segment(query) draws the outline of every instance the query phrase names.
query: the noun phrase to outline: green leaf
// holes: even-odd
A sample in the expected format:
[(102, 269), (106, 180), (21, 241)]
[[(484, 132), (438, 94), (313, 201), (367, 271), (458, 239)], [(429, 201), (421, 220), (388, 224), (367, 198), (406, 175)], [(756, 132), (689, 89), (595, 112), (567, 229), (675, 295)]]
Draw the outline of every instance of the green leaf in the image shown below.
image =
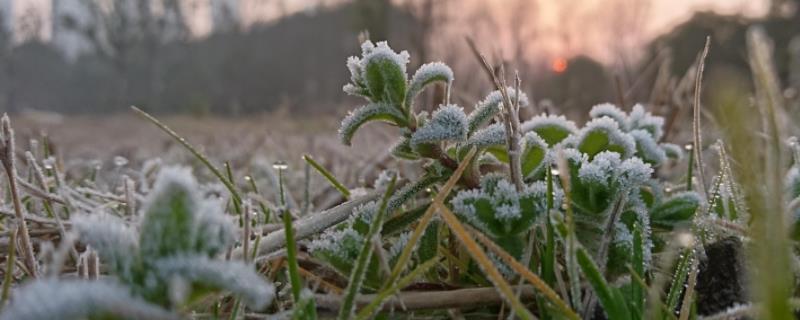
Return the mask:
[(445, 64), (441, 62), (434, 62), (423, 65), (419, 68), (411, 79), (408, 91), (406, 94), (405, 101), (409, 108), (413, 110), (413, 103), (415, 99), (428, 85), (439, 82), (444, 83), (447, 87), (448, 92), (454, 78), (453, 71)]
[(607, 315), (609, 319), (621, 319), (619, 320), (631, 319), (631, 315), (624, 300), (619, 290), (611, 287), (601, 273), (595, 263), (584, 248), (578, 248), (576, 254), (577, 262), (596, 294), (600, 303)]
[(412, 146), (427, 143), (435, 143), (447, 141), (456, 142), (460, 142), (466, 140), (467, 136), (467, 119), (462, 108), (455, 105), (442, 106), (433, 113), (431, 120), (412, 134), (410, 142)]
[(367, 122), (374, 121), (383, 121), (397, 126), (401, 126), (406, 122), (405, 117), (398, 109), (384, 103), (374, 103), (363, 106), (351, 111), (343, 120), (339, 129), (339, 136), (342, 143), (349, 146), (353, 136), (358, 129)]
[(635, 141), (631, 136), (621, 132), (616, 122), (608, 117), (602, 117), (591, 121), (583, 128), (577, 139), (577, 146), (580, 151), (588, 155), (590, 159), (599, 153), (605, 151), (617, 152), (624, 158), (632, 156), (635, 151)]
[[(500, 112), (502, 107), (503, 98), (502, 94), (499, 90), (495, 90), (488, 95), (476, 105), (473, 111), (468, 118), (468, 125), (469, 133), (471, 134), (485, 124), (490, 122), (494, 116)], [(517, 94), (515, 88), (508, 87), (506, 91), (511, 101), (515, 101)], [(522, 93), (519, 98), (520, 106), (524, 107), (528, 105), (529, 101), (526, 94)]]
[(419, 246), (417, 252), (420, 261), (427, 261), (433, 258), (438, 254), (439, 238), (439, 229), (440, 221), (432, 221), (427, 227), (424, 233), (419, 242)]
[(405, 66), (400, 64), (397, 58), (397, 54), (388, 50), (376, 50), (364, 58), (365, 62), (365, 79), (366, 83), (374, 102), (381, 102), (397, 106), (402, 105), (406, 94), (406, 80)]
[(655, 206), (651, 211), (651, 222), (654, 227), (658, 227), (663, 229), (670, 230), (679, 225), (691, 223), (691, 220), (700, 204), (701, 200), (698, 194), (694, 192), (683, 192), (673, 196), (665, 201)]
[(404, 137), (394, 145), (391, 150), (391, 154), (396, 157), (402, 159), (411, 160), (415, 160), (419, 159), (420, 155), (412, 148), (410, 142), (410, 138)]
[(198, 193), (199, 186), (189, 170), (177, 168), (166, 168), (161, 171), (154, 188), (145, 202), (144, 213), (140, 234), (140, 243), (142, 258), (151, 259), (180, 254), (190, 252), (194, 246), (194, 238), (195, 212), (199, 209), (198, 205), (201, 199)]
[(568, 137), (578, 131), (574, 123), (574, 122), (567, 120), (564, 116), (548, 115), (541, 114), (521, 124), (521, 128), (522, 132), (534, 132), (546, 142), (550, 148), (551, 147), (561, 142)]
[(522, 146), (521, 163), (522, 173), (524, 177), (528, 177), (538, 172), (542, 169), (544, 160), (547, 153), (547, 143), (534, 132), (529, 132), (523, 137)]

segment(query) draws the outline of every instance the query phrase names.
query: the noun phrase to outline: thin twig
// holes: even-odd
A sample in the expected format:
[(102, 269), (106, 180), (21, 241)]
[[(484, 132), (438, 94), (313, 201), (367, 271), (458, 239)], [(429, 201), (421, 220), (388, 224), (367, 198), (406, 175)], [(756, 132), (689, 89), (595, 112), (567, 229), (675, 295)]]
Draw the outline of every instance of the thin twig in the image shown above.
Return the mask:
[(10, 120), (7, 114), (4, 114), (1, 121), (0, 128), (0, 160), (5, 170), (8, 179), (10, 192), (19, 228), (18, 236), (21, 241), (22, 251), (25, 264), (30, 273), (30, 276), (34, 278), (38, 277), (38, 267), (31, 242), (30, 236), (25, 218), (26, 214), (22, 205), (17, 183), (17, 175), (15, 165), (15, 149), (14, 132), (10, 124)]
[(705, 61), (707, 57), (710, 46), (710, 36), (707, 36), (704, 48), (697, 67), (695, 78), (694, 106), (693, 113), (693, 131), (694, 143), (695, 163), (698, 170), (699, 182), (702, 187), (702, 191), (707, 195), (707, 187), (705, 181), (705, 170), (703, 166), (702, 149), (701, 121), (700, 104), (701, 99), (702, 79), (705, 66)]

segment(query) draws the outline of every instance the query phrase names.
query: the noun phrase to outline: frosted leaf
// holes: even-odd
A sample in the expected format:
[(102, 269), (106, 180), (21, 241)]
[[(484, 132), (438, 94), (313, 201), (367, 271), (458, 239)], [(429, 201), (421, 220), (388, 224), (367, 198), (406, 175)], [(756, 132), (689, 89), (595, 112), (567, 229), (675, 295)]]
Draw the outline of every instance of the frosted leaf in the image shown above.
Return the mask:
[(431, 120), (412, 134), (410, 142), (413, 147), (423, 143), (433, 143), (445, 141), (449, 141), (458, 142), (466, 140), (467, 134), (467, 119), (462, 108), (456, 105), (446, 105), (441, 107), (433, 113)]
[(628, 130), (641, 129), (650, 133), (655, 141), (660, 140), (663, 134), (664, 117), (655, 116), (645, 110), (645, 108), (640, 104), (636, 104), (629, 115), (627, 124)]
[(646, 131), (639, 129), (635, 129), (629, 132), (636, 142), (636, 156), (655, 166), (657, 166), (665, 162), (667, 157), (665, 152), (656, 142), (651, 135), (651, 134)]
[(402, 103), (405, 98), (407, 81), (406, 65), (408, 64), (409, 58), (408, 52), (404, 51), (398, 54), (391, 49), (386, 42), (379, 42), (377, 46), (365, 53), (361, 61), (363, 73), (363, 78), (368, 89), (373, 102), (383, 102), (398, 105)]
[(592, 161), (584, 163), (579, 170), (579, 178), (585, 183), (600, 185), (606, 187), (610, 186), (622, 161), (619, 154), (614, 152), (605, 151), (596, 155)]
[(441, 62), (433, 62), (422, 65), (415, 73), (410, 82), (405, 100), (408, 105), (412, 106), (414, 100), (424, 88), (430, 84), (437, 82), (443, 82), (449, 89), (454, 79), (453, 70), (448, 66)]
[(593, 106), (589, 113), (591, 118), (595, 119), (600, 118), (605, 116), (610, 118), (617, 122), (620, 128), (627, 128), (628, 121), (627, 120), (628, 117), (626, 113), (613, 104), (609, 103), (604, 103)]
[(687, 191), (676, 194), (655, 206), (651, 210), (651, 221), (653, 226), (668, 230), (672, 230), (676, 225), (687, 224), (691, 223), (691, 220), (700, 205), (702, 200), (696, 192)]
[(569, 136), (577, 132), (578, 130), (574, 122), (568, 120), (562, 115), (551, 115), (541, 114), (521, 124), (521, 130), (523, 133), (532, 131), (536, 133), (547, 142), (549, 146), (554, 146), (561, 142)]
[(404, 137), (397, 141), (391, 148), (391, 154), (395, 157), (402, 159), (411, 160), (416, 160), (421, 156), (414, 151), (410, 144), (410, 139)]
[(110, 317), (128, 319), (180, 319), (180, 317), (158, 306), (147, 302), (139, 298), (132, 296), (129, 289), (115, 282), (102, 280), (98, 281), (64, 280), (53, 278), (32, 281), (15, 290), (10, 304), (4, 308), (0, 320), (29, 320), (52, 319), (82, 319), (98, 317)]
[(398, 257), (405, 248), (409, 241), (411, 236), (411, 231), (407, 231), (400, 234), (397, 238), (393, 240), (391, 246), (388, 251), (388, 257), (392, 265)]
[(350, 259), (356, 259), (360, 245), (364, 240), (363, 236), (351, 228), (347, 228), (340, 230), (330, 229), (322, 234), (319, 238), (314, 240), (307, 246), (310, 253), (315, 254), (323, 253), (329, 255), (338, 257), (345, 260)]
[(193, 239), (195, 220), (195, 215), (200, 207), (201, 198), (198, 191), (199, 186), (189, 168), (167, 167), (160, 171), (153, 190), (145, 199), (143, 209), (144, 213), (140, 233), (140, 246), (143, 257), (161, 257), (188, 251), (194, 246)]
[(500, 238), (513, 242), (509, 237), (514, 237), (529, 229), (546, 210), (546, 185), (541, 181), (525, 187), (521, 192), (517, 192), (515, 186), (505, 179), (500, 179), (495, 175), (487, 175), (481, 182), (481, 188), (461, 191), (451, 201), (455, 213), (493, 237)]
[(196, 232), (194, 236), (195, 240), (195, 250), (205, 254), (210, 257), (214, 256), (230, 247), (234, 242), (236, 238), (236, 228), (230, 217), (224, 214), (222, 201), (217, 201), (209, 200), (202, 203), (197, 215), (195, 228)]
[(352, 138), (356, 131), (364, 124), (370, 121), (383, 121), (395, 124), (403, 123), (404, 116), (400, 110), (388, 104), (380, 103), (373, 103), (358, 108), (349, 112), (347, 116), (342, 121), (338, 132), (341, 142), (346, 145), (351, 145)]
[[(502, 93), (498, 90), (494, 90), (475, 106), (475, 108), (468, 118), (468, 128), (470, 133), (474, 132), (481, 126), (487, 123), (504, 108), (503, 103), (503, 98)], [(517, 94), (515, 88), (508, 87), (506, 91), (512, 103), (516, 100)], [(521, 92), (519, 99), (520, 106), (525, 107), (529, 105), (529, 101), (527, 95)]]
[(394, 193), (387, 203), (386, 212), (386, 216), (390, 216), (404, 204), (410, 200), (422, 191), (439, 181), (439, 177), (428, 174), (423, 177), (423, 178), (415, 182), (406, 185)]
[(245, 304), (256, 310), (261, 310), (271, 302), (275, 294), (275, 287), (266, 281), (255, 271), (254, 267), (239, 261), (231, 261), (215, 260), (200, 256), (178, 256), (158, 260), (154, 264), (161, 278), (166, 279), (180, 278), (190, 283), (227, 291), (231, 292), (238, 296), (242, 297)]
[(632, 156), (636, 150), (634, 138), (621, 131), (618, 124), (613, 119), (606, 117), (591, 120), (577, 135), (576, 142), (579, 150), (587, 154), (591, 157), (602, 151), (611, 151), (620, 153), (625, 158)]
[(675, 144), (669, 143), (661, 143), (660, 146), (664, 151), (667, 157), (679, 160), (683, 158), (683, 149), (679, 146)]
[(617, 169), (619, 173), (617, 180), (620, 189), (625, 190), (629, 190), (644, 184), (649, 180), (653, 172), (652, 167), (648, 164), (643, 162), (641, 159), (635, 157), (633, 158), (627, 159), (621, 163)]
[(496, 123), (479, 130), (472, 135), (467, 142), (467, 146), (475, 146), (480, 148), (506, 144), (506, 137), (504, 125), (501, 123)]
[(377, 201), (372, 201), (367, 203), (360, 205), (353, 209), (352, 214), (348, 218), (348, 224), (355, 230), (362, 234), (367, 234), (372, 221), (373, 216), (377, 213), (378, 209), (379, 209)]
[(540, 171), (546, 163), (545, 159), (548, 152), (548, 146), (546, 142), (534, 132), (527, 132), (522, 140), (522, 153), (520, 158), (523, 177), (528, 177)]
[(135, 254), (138, 250), (138, 236), (135, 230), (128, 227), (125, 222), (118, 218), (104, 213), (89, 215), (82, 215), (78, 216), (73, 219), (73, 230), (77, 232), (80, 241), (90, 246), (97, 251), (103, 261), (109, 263), (118, 274), (124, 279), (130, 279), (132, 267), (136, 258)]

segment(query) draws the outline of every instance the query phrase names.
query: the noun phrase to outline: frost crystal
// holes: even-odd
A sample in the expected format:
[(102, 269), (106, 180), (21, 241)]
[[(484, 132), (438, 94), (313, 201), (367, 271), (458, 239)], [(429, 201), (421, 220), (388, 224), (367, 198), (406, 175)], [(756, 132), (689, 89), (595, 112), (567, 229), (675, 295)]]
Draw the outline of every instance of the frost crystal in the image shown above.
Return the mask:
[(220, 261), (198, 256), (179, 257), (164, 258), (156, 261), (156, 267), (162, 279), (171, 279), (177, 277), (191, 283), (199, 284), (229, 291), (241, 296), (246, 304), (255, 310), (260, 310), (267, 306), (274, 297), (275, 289), (273, 285), (267, 282), (250, 266), (238, 261)]
[(628, 118), (628, 125), (627, 123), (628, 130), (641, 129), (650, 133), (655, 141), (660, 140), (663, 134), (664, 117), (653, 116), (650, 112), (645, 111), (644, 107), (640, 104), (636, 104), (633, 108)]
[(551, 146), (561, 143), (565, 139), (578, 131), (578, 130), (574, 122), (568, 120), (562, 115), (549, 115), (541, 114), (521, 124), (521, 130), (523, 133), (532, 131), (537, 133), (541, 137)]
[(591, 118), (595, 119), (604, 117), (608, 117), (612, 119), (618, 123), (621, 128), (626, 128), (628, 122), (626, 113), (613, 104), (609, 103), (602, 103), (604, 104), (595, 105), (589, 113)]
[(608, 187), (622, 161), (619, 154), (614, 152), (605, 151), (597, 154), (591, 162), (585, 162), (579, 170), (579, 178), (584, 182), (596, 184)]
[[(474, 110), (469, 116), (468, 120), (469, 126), (469, 132), (473, 132), (483, 125), (489, 122), (503, 107), (503, 98), (502, 94), (499, 90), (495, 90), (488, 95), (476, 105)], [(527, 95), (522, 92), (519, 97), (519, 102), (521, 107), (525, 107), (529, 105), (529, 101)], [(515, 89), (508, 87), (506, 92), (513, 103), (516, 99), (517, 93)]]
[(130, 276), (130, 269), (134, 258), (132, 253), (138, 251), (138, 236), (135, 230), (128, 227), (121, 219), (104, 213), (78, 216), (73, 220), (73, 228), (78, 234), (81, 241), (90, 246), (97, 251), (104, 260), (114, 265), (116, 271), (120, 272), (123, 278)]
[(664, 151), (666, 156), (679, 160), (683, 158), (683, 149), (679, 146), (675, 144), (669, 143), (661, 143), (660, 146)]
[(364, 240), (363, 236), (351, 228), (348, 228), (340, 230), (329, 230), (323, 233), (318, 239), (314, 240), (309, 244), (308, 249), (312, 254), (321, 253), (329, 254), (344, 259), (348, 259), (355, 258), (353, 254), (357, 255), (357, 245), (362, 243)]
[(410, 104), (411, 102), (422, 89), (427, 85), (436, 81), (445, 82), (448, 86), (453, 82), (454, 78), (453, 72), (451, 68), (442, 62), (431, 62), (423, 65), (416, 71), (411, 80), (406, 99), (406, 102)]
[(650, 163), (657, 166), (665, 162), (667, 157), (665, 151), (658, 145), (649, 132), (641, 129), (636, 129), (629, 132), (636, 142), (637, 146), (637, 156)]
[(350, 145), (354, 133), (365, 123), (372, 120), (388, 120), (401, 119), (404, 117), (400, 110), (388, 104), (380, 103), (373, 103), (351, 110), (348, 114), (342, 121), (338, 132), (341, 142), (346, 145)]
[[(407, 72), (406, 67), (409, 62), (410, 55), (406, 50), (402, 51), (398, 54), (388, 46), (388, 42), (384, 41), (378, 42), (376, 47), (371, 41), (367, 40), (362, 45), (362, 57), (361, 64), (362, 72), (366, 69), (365, 67), (371, 60), (380, 59), (388, 59), (400, 67), (404, 74)], [(362, 79), (366, 79), (366, 76), (362, 74)]]
[(504, 125), (500, 123), (496, 123), (479, 130), (473, 134), (467, 142), (467, 146), (486, 147), (498, 145), (502, 145), (506, 144), (506, 137)]
[(648, 163), (644, 163), (641, 159), (633, 157), (622, 162), (617, 170), (619, 173), (618, 182), (621, 189), (626, 190), (636, 187), (645, 183), (649, 180), (653, 172), (652, 168)]
[(179, 317), (157, 306), (132, 296), (128, 288), (111, 281), (94, 281), (62, 280), (52, 278), (33, 281), (15, 290), (12, 301), (3, 311), (0, 320), (76, 319), (84, 319), (96, 316), (107, 316), (112, 315), (116, 318), (135, 319), (179, 319)]
[(423, 143), (431, 143), (443, 141), (452, 141), (457, 142), (466, 140), (467, 134), (467, 119), (462, 108), (456, 105), (446, 105), (441, 107), (433, 113), (431, 120), (422, 127), (417, 130), (411, 137), (411, 145), (417, 145)]
[(606, 117), (593, 119), (578, 133), (577, 140), (579, 147), (583, 145), (591, 134), (598, 132), (604, 133), (608, 139), (608, 144), (621, 148), (623, 158), (626, 158), (632, 156), (636, 150), (634, 138), (621, 131), (617, 122), (610, 118)]

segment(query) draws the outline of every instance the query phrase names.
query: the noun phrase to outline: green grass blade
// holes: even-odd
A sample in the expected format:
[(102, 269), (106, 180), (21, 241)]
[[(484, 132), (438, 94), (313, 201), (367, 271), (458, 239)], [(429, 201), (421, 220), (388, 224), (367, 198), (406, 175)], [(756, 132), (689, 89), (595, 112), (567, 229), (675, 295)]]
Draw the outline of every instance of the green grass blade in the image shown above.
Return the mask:
[[(152, 123), (173, 138), (182, 145), (208, 168), (223, 184), (231, 193), (233, 200), (240, 205), (242, 200), (236, 188), (233, 184), (219, 169), (214, 166), (206, 156), (192, 145), (184, 138), (179, 135), (165, 124), (161, 122), (151, 115), (132, 105), (131, 107), (133, 111)], [(241, 214), (241, 211), (236, 213)], [(237, 205), (235, 208), (239, 208)]]
[(334, 175), (314, 160), (311, 156), (307, 154), (303, 156), (304, 161), (309, 164), (319, 173), (328, 180), (329, 183), (344, 196), (345, 199), (349, 199), (351, 195), (349, 189), (337, 180)]
[(386, 289), (381, 291), (370, 303), (358, 312), (356, 319), (360, 320), (369, 319), (373, 314), (383, 303), (387, 298), (393, 295), (404, 287), (411, 283), (415, 279), (429, 270), (429, 269), (437, 264), (437, 259), (431, 259), (419, 265), (413, 270)]
[(282, 214), (285, 231), (287, 256), (287, 265), (293, 297), (295, 302), (299, 302), (302, 288), (302, 285), (298, 269), (297, 252), (297, 247), (296, 240), (294, 236), (294, 229), (292, 225), (292, 218), (288, 209), (284, 209)]
[(609, 319), (620, 319), (618, 320), (630, 319), (630, 315), (624, 301), (618, 291), (611, 287), (609, 285), (592, 259), (586, 251), (582, 248), (578, 248), (576, 251), (577, 262), (597, 296)]
[(394, 190), (397, 177), (396, 174), (392, 179), (381, 201), (380, 207), (373, 217), (368, 231), (364, 238), (365, 240), (361, 248), (349, 280), (338, 318), (344, 320), (352, 318), (354, 312), (356, 296), (359, 292), (366, 275), (369, 262), (372, 256), (373, 248), (373, 237), (380, 232), (388, 201)]

